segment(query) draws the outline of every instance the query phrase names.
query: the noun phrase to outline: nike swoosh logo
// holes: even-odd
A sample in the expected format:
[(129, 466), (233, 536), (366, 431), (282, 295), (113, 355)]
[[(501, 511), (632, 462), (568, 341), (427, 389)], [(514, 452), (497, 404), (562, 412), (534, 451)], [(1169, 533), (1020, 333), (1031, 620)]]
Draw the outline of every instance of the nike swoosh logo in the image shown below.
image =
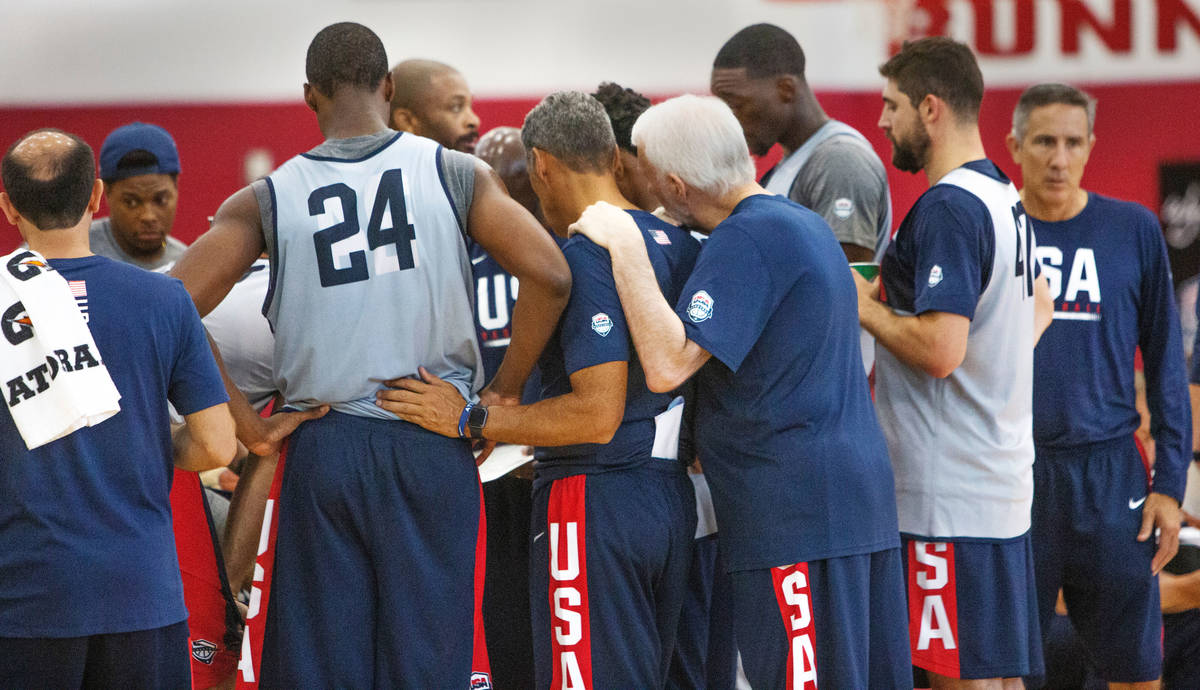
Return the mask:
[(1146, 498), (1144, 495), (1140, 500), (1129, 499), (1128, 506), (1130, 510), (1135, 510), (1141, 506), (1145, 502)]
[(535, 542), (539, 539), (545, 535), (545, 532), (543, 531), (534, 536), (533, 540), (531, 541)]
[(471, 259), (472, 266), (473, 265), (477, 265), (482, 262), (488, 258), (485, 256), (475, 258)]

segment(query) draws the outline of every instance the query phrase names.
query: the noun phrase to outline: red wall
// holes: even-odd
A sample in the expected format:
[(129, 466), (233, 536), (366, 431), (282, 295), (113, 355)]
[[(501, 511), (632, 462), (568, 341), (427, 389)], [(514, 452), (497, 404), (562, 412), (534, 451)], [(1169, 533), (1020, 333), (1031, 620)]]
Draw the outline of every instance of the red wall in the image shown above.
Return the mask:
[[(39, 127), (56, 127), (78, 134), (98, 149), (105, 135), (117, 126), (138, 119), (162, 125), (175, 136), (181, 155), (180, 200), (174, 235), (189, 243), (206, 228), (206, 220), (226, 197), (242, 185), (242, 158), (248, 150), (261, 147), (272, 152), (277, 164), (321, 141), (313, 115), (299, 102), (292, 104), (217, 104), (0, 108), (0, 146), (5, 148), (21, 134)], [(1158, 211), (1158, 162), (1166, 160), (1200, 160), (1200, 131), (1192, 128), (1200, 101), (1200, 81), (1180, 83), (1090, 87), (1089, 91), (1099, 99), (1097, 145), (1084, 180), (1087, 188), (1140, 202)], [(870, 139), (885, 162), (891, 160), (888, 144), (875, 125), (881, 104), (877, 93), (826, 92), (818, 94), (828, 114), (859, 128)], [(983, 106), (981, 128), (989, 154), (1012, 176), (1018, 175), (1002, 144), (1020, 89), (989, 90)], [(475, 105), (486, 129), (503, 125), (519, 126), (536, 98), (479, 100)], [(926, 186), (925, 177), (897, 172), (888, 165), (897, 222)], [(0, 223), (0, 252), (7, 253), (20, 242), (15, 227)], [(778, 150), (759, 163), (762, 169), (778, 158)]]

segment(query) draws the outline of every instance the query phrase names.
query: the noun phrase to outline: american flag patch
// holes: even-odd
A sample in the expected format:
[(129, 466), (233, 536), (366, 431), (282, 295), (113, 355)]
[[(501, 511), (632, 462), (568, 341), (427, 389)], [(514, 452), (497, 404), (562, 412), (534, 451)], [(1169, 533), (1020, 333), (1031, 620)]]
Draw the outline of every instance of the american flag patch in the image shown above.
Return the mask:
[(67, 283), (71, 293), (75, 300), (78, 308), (86, 324), (89, 319), (86, 281), (80, 280), (69, 280)]
[(654, 239), (658, 244), (663, 245), (670, 245), (671, 243), (670, 239), (664, 231), (660, 229), (656, 229), (654, 232)]

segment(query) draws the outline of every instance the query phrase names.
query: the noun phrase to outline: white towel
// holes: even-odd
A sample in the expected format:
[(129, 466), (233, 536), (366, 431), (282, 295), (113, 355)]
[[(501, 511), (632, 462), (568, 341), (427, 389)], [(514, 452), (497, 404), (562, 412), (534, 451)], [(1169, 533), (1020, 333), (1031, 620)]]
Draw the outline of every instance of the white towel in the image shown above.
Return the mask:
[(0, 359), (0, 391), (28, 448), (33, 449), (67, 435), (82, 427), (95, 425), (119, 412), (119, 395), (65, 279), (37, 253), (27, 249), (19, 249), (0, 260)]

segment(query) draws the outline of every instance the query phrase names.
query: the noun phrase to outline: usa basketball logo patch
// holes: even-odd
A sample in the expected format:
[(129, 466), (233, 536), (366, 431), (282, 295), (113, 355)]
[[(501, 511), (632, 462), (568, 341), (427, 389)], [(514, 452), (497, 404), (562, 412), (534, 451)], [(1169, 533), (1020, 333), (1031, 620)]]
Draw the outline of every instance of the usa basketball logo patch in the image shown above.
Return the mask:
[(489, 674), (482, 672), (473, 672), (471, 675), (469, 685), (469, 690), (492, 690), (493, 686)]
[(605, 313), (596, 313), (591, 320), (591, 329), (602, 337), (606, 337), (613, 328), (613, 322), (609, 316)]
[(191, 652), (193, 657), (198, 661), (207, 665), (211, 665), (218, 647), (214, 643), (201, 639), (195, 639), (191, 645)]
[(700, 290), (692, 296), (687, 312), (688, 316), (694, 322), (699, 323), (711, 318), (715, 301), (706, 291)]
[(928, 286), (932, 288), (937, 286), (943, 279), (943, 272), (940, 265), (934, 265), (930, 271), (928, 279)]

